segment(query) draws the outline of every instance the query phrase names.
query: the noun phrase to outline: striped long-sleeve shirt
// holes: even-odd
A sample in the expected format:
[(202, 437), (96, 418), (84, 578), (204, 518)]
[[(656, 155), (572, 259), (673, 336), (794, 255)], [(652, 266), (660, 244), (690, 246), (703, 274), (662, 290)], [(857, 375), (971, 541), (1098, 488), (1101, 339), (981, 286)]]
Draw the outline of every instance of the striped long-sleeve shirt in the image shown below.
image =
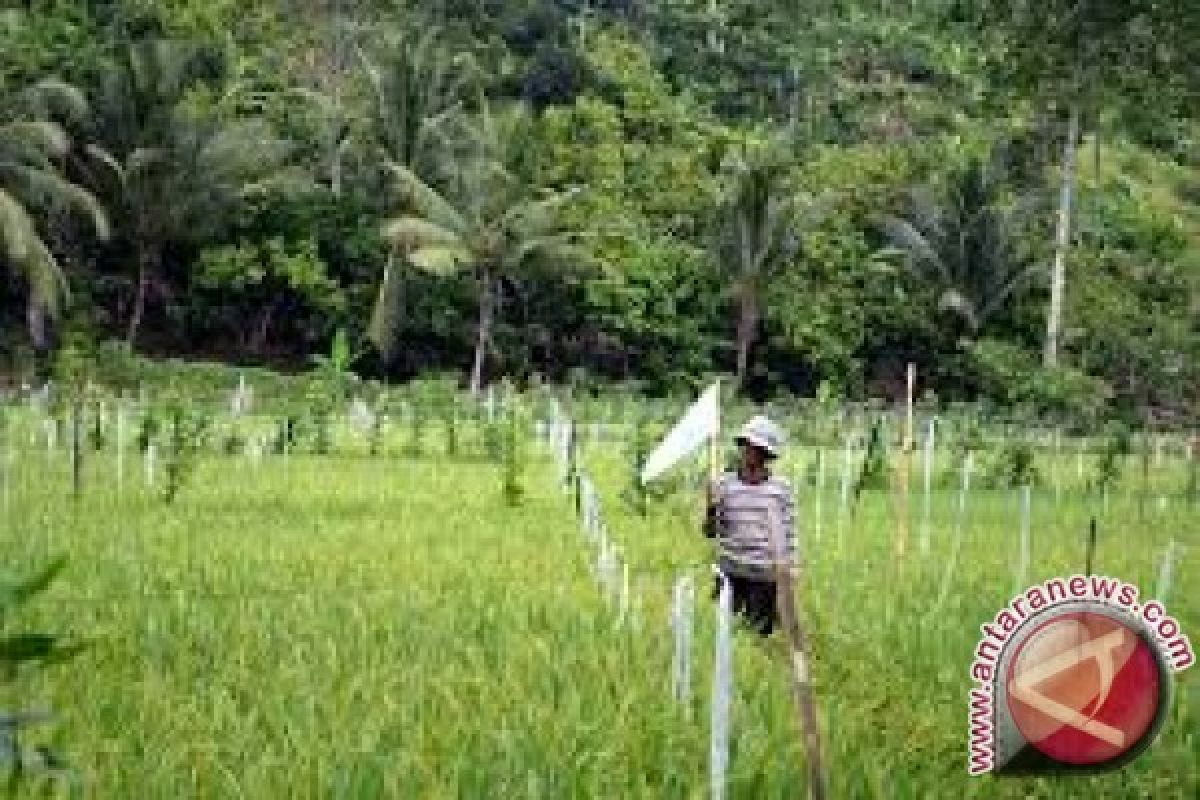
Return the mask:
[(773, 576), (774, 551), (768, 529), (768, 508), (775, 505), (785, 535), (788, 563), (794, 565), (796, 554), (796, 536), (793, 495), (790, 484), (784, 479), (773, 476), (762, 482), (754, 484), (742, 481), (736, 473), (726, 473), (715, 483), (706, 534), (716, 537), (720, 556), (720, 568), (730, 574), (758, 580), (770, 580)]

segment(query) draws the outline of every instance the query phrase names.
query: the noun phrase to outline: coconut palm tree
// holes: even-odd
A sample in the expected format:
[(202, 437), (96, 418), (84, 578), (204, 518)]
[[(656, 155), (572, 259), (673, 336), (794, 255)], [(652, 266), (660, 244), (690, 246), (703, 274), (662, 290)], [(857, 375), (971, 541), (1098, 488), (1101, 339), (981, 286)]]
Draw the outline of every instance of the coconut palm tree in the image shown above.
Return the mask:
[(45, 239), (48, 217), (65, 208), (86, 216), (96, 234), (102, 238), (108, 235), (108, 219), (94, 195), (64, 177), (60, 167), (71, 146), (69, 136), (58, 120), (79, 120), (87, 114), (87, 102), (79, 89), (58, 81), (47, 80), (35, 84), (0, 106), (0, 261), (27, 286), (27, 316), (30, 334), (36, 350), (46, 349), (45, 319), (55, 317), (68, 296), (67, 280)]
[(127, 346), (133, 347), (149, 300), (166, 294), (162, 274), (164, 250), (170, 243), (191, 241), (210, 232), (236, 211), (238, 199), (280, 177), (289, 147), (273, 136), (263, 121), (252, 118), (225, 119), (216, 113), (198, 114), (183, 103), (189, 92), (202, 84), (220, 90), (220, 66), (206, 51), (187, 41), (151, 39), (127, 43), (99, 86), (92, 143), (87, 147), (83, 167), (89, 186), (104, 200), (120, 238), (132, 253), (135, 270), (126, 333)]
[[(475, 64), (468, 54), (453, 54), (447, 50), (436, 27), (416, 37), (406, 32), (385, 40), (378, 47), (357, 50), (367, 90), (363, 123), (348, 135), (345, 150), (358, 158), (370, 174), (382, 174), (385, 183), (390, 184), (396, 166), (405, 169), (432, 186), (448, 175), (441, 168), (454, 160), (448, 157), (455, 135), (461, 132), (463, 120), (462, 101), (476, 77)], [(394, 331), (399, 327), (405, 264), (397, 262), (393, 251), (388, 258), (368, 329), (385, 361), (392, 357), (395, 344)]]
[(750, 350), (757, 338), (762, 315), (766, 288), (775, 277), (794, 263), (801, 250), (801, 235), (822, 219), (824, 204), (818, 199), (793, 190), (787, 184), (787, 151), (780, 141), (749, 143), (732, 153), (723, 164), (723, 186), (717, 205), (710, 250), (717, 267), (728, 275), (736, 306), (736, 380), (743, 386), (748, 376)]
[(938, 293), (938, 308), (961, 319), (970, 335), (975, 336), (1038, 271), (1022, 243), (1022, 232), (1026, 230), (1037, 204), (1033, 197), (1013, 197), (1007, 186), (1003, 149), (999, 147), (989, 160), (974, 158), (950, 174), (944, 186), (924, 185), (910, 189), (903, 214), (884, 217), (881, 222), (882, 231), (911, 267), (932, 283)]
[(469, 54), (455, 54), (448, 51), (437, 28), (430, 28), (418, 36), (403, 34), (388, 39), (370, 51), (359, 49), (358, 54), (368, 89), (366, 126), (354, 135), (360, 147), (379, 164), (400, 164), (422, 175), (432, 176), (444, 151), (450, 127), (459, 119), (465, 97), (476, 76), (476, 68)]
[[(572, 193), (541, 192), (526, 184), (511, 168), (514, 150), (529, 142), (529, 118), (523, 107), (515, 106), (497, 115), (484, 108), (470, 129), (464, 151), (448, 168), (448, 176), (439, 187), (432, 186), (407, 167), (393, 162), (387, 165), (402, 198), (402, 212), (384, 222), (385, 239), (413, 266), (437, 274), (450, 274), (469, 269), (476, 282), (478, 315), (474, 353), (469, 382), (471, 391), (477, 393), (482, 385), (486, 356), (504, 284), (516, 283), (542, 267), (577, 268), (595, 266), (579, 245), (583, 234), (563, 228), (560, 210)], [(382, 350), (389, 346), (390, 330), (373, 327), (370, 337)]]

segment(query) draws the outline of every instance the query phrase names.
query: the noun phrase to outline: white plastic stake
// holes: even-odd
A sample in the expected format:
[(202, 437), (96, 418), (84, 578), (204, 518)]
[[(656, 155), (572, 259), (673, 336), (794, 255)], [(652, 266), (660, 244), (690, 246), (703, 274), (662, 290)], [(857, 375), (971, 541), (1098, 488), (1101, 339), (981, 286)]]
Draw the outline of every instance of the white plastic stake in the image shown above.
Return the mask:
[(1051, 461), (1051, 479), (1054, 492), (1056, 505), (1060, 502), (1061, 496), (1061, 482), (1059, 474), (1059, 464), (1061, 432), (1057, 427), (1053, 434), (1053, 447)]
[(123, 485), (124, 463), (125, 414), (125, 407), (123, 401), (117, 400), (117, 409), (116, 432), (114, 441), (116, 464), (116, 480), (118, 492), (122, 490)]
[(965, 520), (970, 483), (970, 479), (973, 466), (973, 452), (968, 451), (963, 461), (961, 476), (961, 483), (955, 525), (955, 535), (953, 548), (944, 573), (943, 579), (936, 606), (940, 608), (948, 593), (951, 581), (956, 573), (958, 560), (964, 535)]
[(1155, 599), (1165, 604), (1168, 598), (1172, 582), (1176, 543), (1172, 537), (1163, 555), (1158, 576), (1155, 593)]
[(1022, 485), (1020, 489), (1020, 513), (1019, 556), (1015, 576), (1015, 583), (1014, 594), (1025, 589), (1030, 558), (1030, 514), (1031, 492), (1029, 485)]
[(732, 588), (727, 578), (717, 570), (721, 583), (716, 613), (715, 655), (712, 688), (710, 744), (710, 772), (711, 794), (713, 800), (721, 800), (725, 797), (729, 756), (730, 728), (730, 715), (732, 700), (733, 677), (732, 640)]
[(923, 504), (920, 545), (922, 555), (927, 555), (930, 549), (931, 529), (931, 491), (935, 449), (935, 419), (931, 417), (927, 422), (922, 458), (923, 478)]
[(155, 479), (156, 453), (156, 445), (152, 442), (147, 445), (144, 460), (145, 484), (151, 487), (154, 485)]
[(853, 434), (847, 434), (845, 441), (842, 470), (837, 525), (837, 546), (839, 553), (841, 549), (844, 523), (847, 511), (851, 486), (851, 473), (853, 454)]
[(694, 583), (690, 575), (677, 577), (674, 587), (671, 621), (674, 633), (674, 651), (672, 667), (672, 690), (674, 699), (683, 705), (687, 716), (691, 714), (691, 646), (693, 629)]
[(823, 525), (822, 500), (824, 492), (825, 478), (825, 468), (824, 449), (818, 445), (817, 452), (817, 471), (814, 498), (814, 513), (815, 519), (814, 530), (815, 540), (819, 542), (821, 538)]
[(618, 618), (617, 625), (619, 627), (625, 623), (627, 619), (630, 605), (630, 590), (629, 567), (627, 561), (622, 564), (622, 575), (618, 611)]

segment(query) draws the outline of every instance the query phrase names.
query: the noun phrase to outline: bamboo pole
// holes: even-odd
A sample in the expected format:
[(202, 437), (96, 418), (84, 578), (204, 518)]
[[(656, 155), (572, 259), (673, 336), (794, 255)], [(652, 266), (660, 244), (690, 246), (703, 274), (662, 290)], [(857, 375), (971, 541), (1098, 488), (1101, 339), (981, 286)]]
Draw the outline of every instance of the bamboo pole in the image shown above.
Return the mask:
[(717, 384), (717, 395), (718, 411), (712, 436), (709, 443), (709, 463), (710, 481), (715, 483), (720, 475), (720, 447), (721, 433), (720, 404), (720, 397), (719, 378)]
[(709, 440), (708, 454), (709, 458), (708, 470), (709, 474), (707, 484), (704, 488), (704, 493), (702, 503), (702, 520), (707, 521), (709, 510), (709, 505), (713, 498), (713, 491), (720, 476), (721, 467), (720, 458), (721, 425), (720, 412), (720, 392), (718, 379), (717, 399), (718, 409), (712, 434)]
[(775, 556), (773, 560), (776, 583), (776, 599), (781, 622), (791, 651), (792, 687), (800, 731), (803, 737), (809, 775), (809, 796), (815, 800), (824, 800), (826, 792), (822, 762), (818, 718), (812, 687), (807, 640), (801, 625), (795, 603), (793, 576), (779, 509), (773, 505), (768, 511), (768, 528)]

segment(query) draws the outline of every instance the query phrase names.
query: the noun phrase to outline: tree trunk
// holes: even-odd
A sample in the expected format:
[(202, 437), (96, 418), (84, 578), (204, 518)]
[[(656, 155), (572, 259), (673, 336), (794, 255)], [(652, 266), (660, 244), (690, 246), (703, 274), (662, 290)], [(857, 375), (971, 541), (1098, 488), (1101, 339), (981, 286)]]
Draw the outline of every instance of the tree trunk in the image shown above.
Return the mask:
[(27, 325), (30, 338), (35, 353), (41, 356), (50, 350), (50, 339), (48, 329), (46, 312), (42, 305), (31, 295), (27, 303)]
[(495, 302), (493, 280), (490, 273), (485, 272), (481, 279), (479, 306), (479, 318), (473, 364), (470, 380), (470, 392), (477, 397), (482, 387), (483, 367), (487, 348), (490, 342), (490, 336), (493, 319)]
[(247, 349), (253, 355), (262, 358), (265, 354), (265, 348), (271, 323), (280, 304), (280, 300), (274, 300), (268, 304), (260, 314), (256, 325), (248, 338)]
[(737, 359), (736, 364), (736, 376), (738, 387), (744, 387), (748, 375), (750, 349), (754, 342), (759, 320), (757, 298), (751, 288), (744, 288), (739, 293), (738, 306), (738, 320), (736, 334)]
[(138, 248), (138, 275), (133, 307), (127, 329), (126, 338), (126, 345), (128, 349), (133, 350), (142, 320), (145, 307), (148, 287), (150, 278), (157, 264), (158, 256), (150, 245), (140, 244)]
[(1061, 332), (1064, 297), (1066, 260), (1070, 245), (1071, 231), (1071, 212), (1075, 186), (1076, 156), (1080, 135), (1080, 114), (1078, 106), (1074, 105), (1070, 110), (1067, 135), (1063, 151), (1063, 163), (1058, 214), (1056, 229), (1055, 254), (1052, 275), (1050, 304), (1047, 317), (1046, 336), (1043, 363), (1045, 367), (1056, 367), (1058, 362), (1058, 348)]

